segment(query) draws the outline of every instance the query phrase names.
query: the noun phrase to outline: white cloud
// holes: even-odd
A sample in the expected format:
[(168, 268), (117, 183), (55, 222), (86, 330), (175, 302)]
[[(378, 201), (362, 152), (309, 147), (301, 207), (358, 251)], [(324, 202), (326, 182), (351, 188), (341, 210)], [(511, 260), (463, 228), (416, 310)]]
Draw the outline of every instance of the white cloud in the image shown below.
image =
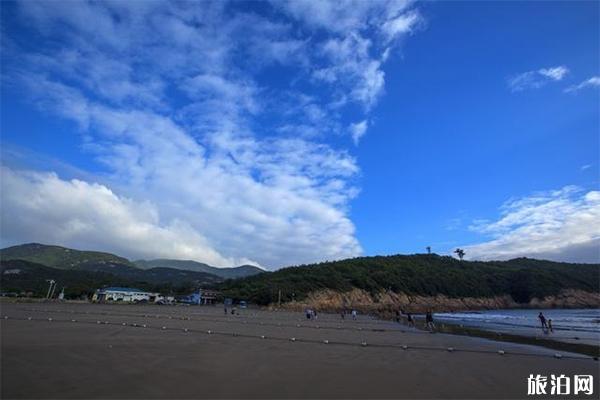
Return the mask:
[(568, 73), (569, 69), (565, 66), (557, 66), (553, 67), (543, 68), (534, 71), (530, 71), (519, 74), (509, 78), (507, 81), (509, 87), (512, 92), (517, 92), (529, 89), (535, 89), (540, 88), (549, 82), (562, 80)]
[(560, 261), (583, 262), (600, 262), (600, 191), (584, 191), (572, 185), (559, 190), (536, 194), (532, 196), (507, 202), (501, 209), (501, 217), (496, 221), (480, 221), (471, 227), (474, 231), (487, 235), (491, 235), (492, 239), (482, 243), (465, 246), (468, 258), (475, 259), (508, 259), (518, 257), (529, 257), (542, 258)]
[[(50, 89), (61, 96), (52, 103), (55, 111), (66, 117), (70, 116), (96, 128), (100, 135), (94, 143), (99, 159), (111, 168), (113, 185), (132, 197), (149, 200), (167, 220), (186, 221), (186, 230), (190, 236), (204, 237), (215, 246), (197, 247), (193, 259), (209, 263), (215, 260), (211, 253), (226, 254), (222, 259), (233, 260), (252, 259), (264, 266), (278, 267), (293, 263), (306, 263), (326, 259), (336, 259), (360, 254), (361, 248), (354, 236), (354, 226), (345, 214), (345, 206), (357, 191), (347, 183), (358, 171), (355, 161), (343, 152), (335, 151), (328, 146), (299, 139), (284, 139), (261, 140), (222, 133), (211, 135), (209, 156), (205, 147), (197, 142), (170, 118), (143, 111), (122, 111), (87, 101), (73, 90), (67, 102), (63, 102), (65, 90), (60, 84), (40, 80), (36, 86), (41, 92)], [(77, 236), (86, 243), (72, 243), (80, 247), (93, 248), (95, 244), (110, 245), (99, 241), (93, 236)], [(13, 228), (20, 223), (9, 223), (2, 236), (7, 239), (16, 237), (27, 240)], [(12, 202), (2, 202), (8, 220), (21, 213)], [(38, 241), (53, 243), (57, 236), (49, 230), (39, 230)], [(95, 207), (102, 204), (92, 203), (81, 208), (92, 214), (91, 220), (100, 223)], [(133, 237), (125, 255), (136, 254), (132, 249), (141, 243)], [(124, 251), (117, 244), (126, 239), (118, 235), (114, 244), (115, 251)], [(156, 256), (166, 257), (157, 246), (150, 246)], [(62, 210), (61, 203), (53, 204), (48, 197), (48, 205)], [(73, 115), (73, 98), (80, 106)], [(171, 257), (186, 255), (173, 249)], [(39, 213), (39, 219), (50, 218), (50, 214)], [(64, 244), (75, 237), (63, 236)], [(172, 235), (172, 239), (176, 244), (178, 237)]]
[(352, 31), (361, 30), (398, 17), (411, 5), (413, 1), (399, 0), (366, 1), (358, 0), (328, 0), (322, 1), (300, 0), (290, 1), (273, 1), (274, 5), (280, 8), (298, 20), (313, 28), (326, 30), (342, 34)]
[(388, 41), (390, 41), (401, 35), (407, 34), (412, 32), (417, 25), (421, 22), (421, 18), (417, 11), (411, 11), (389, 20), (384, 23), (382, 27), (382, 31), (386, 36)]
[(564, 66), (556, 66), (558, 67), (546, 68), (541, 69), (537, 72), (541, 75), (550, 78), (551, 80), (558, 81), (562, 80), (562, 78), (570, 71)]
[(184, 259), (201, 259), (213, 265), (221, 266), (240, 265), (252, 261), (245, 259), (227, 259), (212, 248), (206, 239), (184, 221), (174, 220), (162, 224), (157, 208), (149, 202), (138, 203), (131, 199), (118, 196), (105, 186), (76, 180), (66, 181), (51, 173), (17, 171), (1, 166), (2, 188), (2, 237), (17, 242), (34, 241), (67, 245), (84, 248), (93, 244), (93, 249), (115, 251), (133, 258), (154, 257), (178, 257)]
[[(34, 238), (26, 238), (33, 224), (23, 209), (32, 205), (9, 197), (3, 207), (3, 241), (32, 240), (113, 251), (129, 256), (185, 257), (222, 265), (249, 259), (269, 268), (359, 255), (362, 251), (348, 213), (349, 203), (359, 192), (354, 180), (360, 172), (356, 160), (344, 150), (327, 145), (326, 135), (348, 132), (356, 144), (368, 127), (368, 113), (382, 95), (385, 87), (383, 64), (400, 39), (413, 31), (421, 19), (411, 1), (277, 2), (263, 13), (223, 2), (61, 2), (28, 1), (18, 4), (22, 29), (34, 29), (39, 40), (9, 56), (14, 80), (42, 111), (77, 122), (85, 155), (91, 158), (103, 184), (83, 174), (75, 181), (67, 181), (52, 173), (6, 170), (7, 181), (25, 198), (47, 192), (47, 204), (30, 210), (41, 227)], [(365, 115), (350, 121), (342, 109), (349, 101), (361, 105)], [(269, 79), (274, 68), (283, 68), (285, 79)], [(55, 231), (48, 228), (59, 221), (62, 229)]]
[(587, 88), (600, 87), (600, 76), (594, 76), (576, 85), (574, 85), (570, 86), (565, 89), (565, 92), (569, 93), (570, 92), (576, 92), (582, 89)]
[[(412, 33), (421, 22), (422, 18), (416, 9), (411, 8), (412, 1), (393, 0), (371, 1), (352, 0), (330, 1), (295, 0), (287, 2), (273, 2), (276, 6), (308, 27), (321, 32), (326, 32), (330, 35), (319, 47), (323, 58), (319, 60), (323, 65), (314, 69), (312, 76), (317, 80), (343, 86), (334, 92), (335, 99), (334, 104), (340, 105), (352, 101), (363, 105), (368, 112), (383, 93), (385, 77), (382, 67), (390, 53), (390, 47), (403, 36)], [(376, 35), (369, 34), (376, 31)]]
[(360, 140), (366, 133), (368, 126), (368, 121), (364, 120), (359, 122), (350, 124), (349, 129), (351, 133), (352, 139), (355, 145), (359, 145), (358, 144)]

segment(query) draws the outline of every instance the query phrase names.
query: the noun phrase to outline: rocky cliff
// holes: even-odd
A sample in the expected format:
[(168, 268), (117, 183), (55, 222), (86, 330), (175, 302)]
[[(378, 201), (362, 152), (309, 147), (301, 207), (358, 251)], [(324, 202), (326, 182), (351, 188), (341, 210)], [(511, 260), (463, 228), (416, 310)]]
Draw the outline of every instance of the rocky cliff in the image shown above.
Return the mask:
[(348, 292), (338, 292), (330, 290), (325, 290), (311, 293), (303, 302), (291, 302), (283, 304), (283, 308), (300, 311), (308, 307), (321, 311), (335, 312), (340, 310), (353, 308), (365, 313), (377, 313), (384, 316), (399, 309), (407, 312), (420, 313), (430, 310), (434, 312), (446, 312), (472, 310), (500, 309), (513, 308), (585, 308), (600, 307), (600, 293), (594, 293), (573, 289), (564, 290), (557, 295), (545, 297), (541, 299), (533, 298), (529, 303), (517, 303), (509, 295), (480, 298), (473, 297), (453, 298), (444, 295), (430, 296), (413, 296), (402, 293), (386, 292), (380, 292), (373, 296), (363, 290), (355, 289)]

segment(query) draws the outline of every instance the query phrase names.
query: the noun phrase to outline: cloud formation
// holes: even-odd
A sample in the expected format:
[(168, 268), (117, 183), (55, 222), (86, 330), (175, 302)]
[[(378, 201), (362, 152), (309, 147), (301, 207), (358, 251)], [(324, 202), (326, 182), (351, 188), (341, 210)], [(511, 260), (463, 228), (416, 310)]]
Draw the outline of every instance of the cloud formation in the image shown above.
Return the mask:
[(496, 221), (478, 221), (470, 229), (493, 238), (489, 241), (464, 247), (469, 259), (500, 260), (521, 257), (541, 258), (558, 261), (579, 262), (600, 262), (600, 191), (585, 191), (577, 187), (568, 186), (559, 190), (541, 193), (528, 197), (507, 202), (501, 208), (501, 217)]
[(560, 81), (569, 73), (569, 69), (565, 66), (556, 66), (554, 67), (543, 68), (533, 71), (529, 71), (510, 77), (507, 81), (509, 88), (512, 92), (517, 92), (529, 89), (538, 89), (550, 82), (556, 81)]
[(2, 167), (1, 172), (3, 187), (1, 197), (3, 206), (1, 212), (3, 221), (2, 234), (6, 232), (15, 240), (22, 242), (34, 241), (45, 242), (52, 237), (52, 243), (85, 248), (93, 243), (95, 250), (110, 250), (133, 258), (156, 257), (169, 257), (175, 254), (184, 259), (202, 258), (213, 265), (222, 266), (239, 265), (253, 261), (245, 259), (227, 259), (213, 249), (202, 236), (186, 222), (176, 219), (162, 225), (157, 207), (147, 201), (140, 203), (117, 195), (104, 185), (76, 180), (65, 181), (52, 173), (24, 172)]
[[(68, 181), (50, 171), (34, 172), (11, 168), (3, 169), (3, 194), (8, 186), (24, 198), (45, 196), (45, 204), (29, 204), (7, 194), (3, 207), (3, 241), (26, 241), (35, 220), (40, 225), (34, 240), (118, 252), (126, 256), (190, 258), (223, 266), (249, 260), (270, 268), (359, 255), (362, 251), (348, 214), (349, 202), (357, 193), (356, 178), (360, 172), (355, 159), (344, 149), (327, 144), (326, 136), (348, 134), (344, 127), (354, 124), (347, 139), (356, 142), (366, 133), (368, 114), (385, 90), (383, 65), (400, 40), (418, 27), (421, 17), (410, 1), (278, 2), (251, 11), (240, 3), (210, 2), (60, 2), (29, 1), (18, 4), (17, 22), (23, 31), (3, 35), (3, 41), (11, 40), (12, 53), (4, 71), (43, 112), (76, 122), (84, 151), (97, 163), (101, 184), (88, 177)], [(346, 105), (361, 108), (363, 122), (347, 121), (343, 116)], [(284, 83), (265, 79), (265, 71), (276, 71), (286, 78)], [(37, 36), (32, 43), (22, 32)], [(56, 222), (61, 229), (49, 229)]]
[(354, 144), (357, 145), (362, 137), (364, 136), (367, 130), (368, 126), (368, 120), (364, 120), (359, 122), (350, 124), (349, 129), (351, 133)]
[(576, 85), (572, 85), (568, 87), (564, 90), (566, 93), (570, 93), (579, 91), (583, 89), (588, 88), (600, 87), (600, 76), (594, 76)]

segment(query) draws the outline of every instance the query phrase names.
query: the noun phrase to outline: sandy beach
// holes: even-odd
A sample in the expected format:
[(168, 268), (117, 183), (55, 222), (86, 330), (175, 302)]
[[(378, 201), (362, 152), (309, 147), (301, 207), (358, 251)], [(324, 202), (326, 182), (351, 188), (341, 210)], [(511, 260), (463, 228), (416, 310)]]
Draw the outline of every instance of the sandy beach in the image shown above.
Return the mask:
[(355, 322), (348, 316), (343, 322), (339, 315), (319, 314), (317, 321), (309, 321), (300, 313), (245, 309), (238, 315), (224, 315), (223, 307), (196, 307), (140, 305), (112, 305), (53, 303), (1, 303), (2, 398), (408, 398), (527, 398), (527, 378), (531, 374), (593, 375), (598, 390), (599, 362), (581, 355), (562, 353), (562, 358), (555, 358), (556, 351), (533, 346), (497, 342), (473, 337), (426, 333), (387, 321), (378, 321), (362, 315)]

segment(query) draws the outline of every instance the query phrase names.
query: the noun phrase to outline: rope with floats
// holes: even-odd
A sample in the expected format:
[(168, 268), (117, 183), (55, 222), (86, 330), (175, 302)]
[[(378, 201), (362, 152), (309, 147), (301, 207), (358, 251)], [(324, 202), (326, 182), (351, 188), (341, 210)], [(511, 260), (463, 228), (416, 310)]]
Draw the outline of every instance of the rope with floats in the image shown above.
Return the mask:
[(232, 332), (210, 330), (203, 330), (184, 327), (185, 328), (170, 327), (163, 325), (158, 326), (135, 323), (102, 321), (101, 320), (56, 319), (51, 317), (45, 318), (35, 318), (30, 316), (26, 318), (12, 317), (6, 315), (1, 318), (6, 321), (15, 320), (21, 321), (59, 323), (74, 324), (92, 324), (104, 326), (116, 326), (154, 330), (189, 333), (205, 334), (210, 335), (217, 335), (225, 337), (237, 337), (262, 340), (280, 341), (343, 346), (356, 347), (383, 348), (407, 351), (432, 351), (450, 353), (456, 353), (458, 352), (505, 356), (536, 357), (541, 358), (569, 359), (574, 360), (598, 361), (598, 357), (593, 357), (564, 355), (559, 353), (551, 354), (546, 354), (506, 351), (502, 349), (496, 350), (483, 350), (447, 347), (440, 347), (409, 344), (393, 344), (369, 343), (365, 340), (358, 342), (334, 341), (327, 339), (314, 339), (291, 337), (282, 337), (266, 335), (260, 335)]

